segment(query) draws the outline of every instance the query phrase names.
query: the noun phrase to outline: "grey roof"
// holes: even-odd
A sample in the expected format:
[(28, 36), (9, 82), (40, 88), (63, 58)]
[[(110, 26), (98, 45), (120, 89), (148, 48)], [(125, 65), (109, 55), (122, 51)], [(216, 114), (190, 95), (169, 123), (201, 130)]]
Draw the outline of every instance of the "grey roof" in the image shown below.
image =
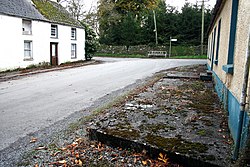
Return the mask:
[(80, 23), (80, 22), (73, 18), (67, 10), (59, 4), (55, 2), (53, 2), (49, 0), (0, 0), (0, 14), (8, 15), (18, 17), (30, 19), (35, 20), (49, 21), (50, 22), (73, 26), (81, 28), (83, 28), (83, 27)]
[(26, 18), (40, 20), (48, 20), (41, 14), (40, 14), (32, 4), (26, 0), (0, 0), (0, 14), (2, 14), (14, 16)]

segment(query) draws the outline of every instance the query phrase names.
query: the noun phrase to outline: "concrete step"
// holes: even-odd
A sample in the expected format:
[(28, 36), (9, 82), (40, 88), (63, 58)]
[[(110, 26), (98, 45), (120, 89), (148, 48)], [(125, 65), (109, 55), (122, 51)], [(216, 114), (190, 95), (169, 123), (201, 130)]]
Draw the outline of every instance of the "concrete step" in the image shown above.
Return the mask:
[(200, 80), (205, 81), (212, 81), (212, 75), (211, 75), (207, 73), (200, 73)]
[(207, 74), (212, 76), (212, 74), (213, 74), (211, 70), (207, 70), (207, 72), (206, 70)]

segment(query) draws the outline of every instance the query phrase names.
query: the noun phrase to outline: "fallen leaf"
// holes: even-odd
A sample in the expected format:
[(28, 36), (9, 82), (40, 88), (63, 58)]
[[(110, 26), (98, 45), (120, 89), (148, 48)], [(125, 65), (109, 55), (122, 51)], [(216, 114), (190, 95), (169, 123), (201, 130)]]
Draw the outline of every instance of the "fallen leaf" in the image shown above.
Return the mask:
[(136, 164), (137, 160), (137, 158), (134, 158), (134, 164)]
[(82, 138), (78, 138), (74, 141), (78, 143), (78, 144), (83, 142), (85, 140)]
[(165, 163), (166, 164), (168, 164), (168, 159), (170, 159), (166, 157), (168, 156), (161, 154), (163, 153), (160, 153), (158, 159), (159, 160)]
[(52, 156), (55, 156), (59, 154), (61, 152), (59, 151), (55, 152)]
[(103, 156), (101, 156), (97, 159), (102, 160)]
[(83, 166), (83, 163), (80, 159), (78, 165), (81, 166)]
[(146, 155), (147, 151), (145, 149), (142, 151), (142, 155)]
[(161, 153), (159, 153), (159, 157), (162, 158), (164, 158), (164, 155)]
[(48, 149), (44, 146), (39, 146), (39, 147), (34, 150), (44, 150)]
[(68, 162), (66, 160), (62, 160), (57, 162), (60, 164), (66, 164)]
[(78, 158), (79, 158), (79, 153), (75, 153), (75, 157)]
[(132, 155), (136, 157), (143, 156), (141, 154), (134, 154)]
[(117, 160), (116, 156), (115, 158), (113, 158), (112, 157), (111, 162), (117, 161)]
[(145, 167), (147, 165), (147, 161), (143, 161), (142, 159), (142, 163)]
[(78, 143), (77, 142), (73, 142), (71, 145), (74, 147), (78, 145)]
[(30, 143), (34, 143), (39, 139), (36, 138), (31, 138)]
[(111, 154), (111, 157), (118, 157), (118, 154), (113, 154), (115, 153)]
[(62, 151), (64, 151), (68, 149), (64, 147), (65, 148), (61, 148)]

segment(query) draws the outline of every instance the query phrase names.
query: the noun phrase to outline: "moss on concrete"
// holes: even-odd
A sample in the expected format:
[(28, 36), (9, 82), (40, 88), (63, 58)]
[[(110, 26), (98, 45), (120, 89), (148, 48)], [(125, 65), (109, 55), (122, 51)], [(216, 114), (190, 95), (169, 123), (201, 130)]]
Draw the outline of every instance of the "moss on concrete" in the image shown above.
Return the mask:
[(165, 138), (163, 137), (150, 134), (148, 134), (145, 138), (148, 143), (154, 145), (158, 147), (169, 151), (182, 153), (185, 154), (190, 154), (205, 153), (208, 149), (208, 147), (204, 144), (200, 143), (190, 142), (180, 138)]
[(175, 127), (164, 124), (147, 124), (143, 125), (140, 125), (139, 128), (141, 130), (145, 130), (156, 133), (157, 132), (161, 130), (167, 131), (170, 130), (176, 130), (176, 129)]
[(197, 135), (204, 136), (206, 135), (206, 131), (203, 129), (204, 130), (199, 130), (197, 133)]
[(107, 134), (115, 136), (120, 137), (127, 139), (134, 140), (139, 138), (140, 136), (140, 132), (138, 130), (132, 129), (106, 129), (105, 131)]
[(216, 96), (214, 94), (212, 90), (205, 90), (207, 91), (197, 93), (193, 95), (193, 103), (189, 104), (189, 107), (195, 108), (198, 112), (212, 112), (214, 108), (214, 106), (212, 105), (214, 105), (216, 100)]

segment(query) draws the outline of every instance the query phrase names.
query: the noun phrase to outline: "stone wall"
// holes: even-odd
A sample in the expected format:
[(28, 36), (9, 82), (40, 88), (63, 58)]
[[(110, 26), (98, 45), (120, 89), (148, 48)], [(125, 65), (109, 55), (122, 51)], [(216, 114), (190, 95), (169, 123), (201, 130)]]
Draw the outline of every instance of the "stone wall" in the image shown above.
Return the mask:
[[(169, 46), (159, 46), (155, 47), (155, 46), (142, 45), (134, 46), (130, 46), (128, 50), (127, 50), (126, 46), (117, 46), (101, 45), (98, 49), (98, 53), (118, 54), (136, 54), (147, 55), (148, 51), (167, 51), (168, 54), (169, 52)], [(172, 49), (171, 54), (173, 56), (177, 56), (194, 55), (199, 55), (200, 53), (200, 46), (172, 46), (171, 51)], [(206, 54), (206, 46), (204, 46), (204, 54)]]

